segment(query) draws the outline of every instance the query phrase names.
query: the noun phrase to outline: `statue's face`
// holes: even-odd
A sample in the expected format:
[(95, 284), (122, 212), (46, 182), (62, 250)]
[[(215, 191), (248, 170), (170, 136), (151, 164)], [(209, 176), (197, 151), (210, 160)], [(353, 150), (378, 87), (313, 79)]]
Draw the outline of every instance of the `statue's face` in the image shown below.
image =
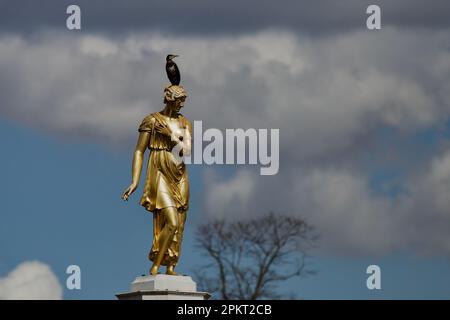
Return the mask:
[(172, 102), (169, 103), (169, 106), (173, 111), (178, 112), (179, 112), (184, 105), (186, 98), (187, 97), (181, 97), (176, 99)]

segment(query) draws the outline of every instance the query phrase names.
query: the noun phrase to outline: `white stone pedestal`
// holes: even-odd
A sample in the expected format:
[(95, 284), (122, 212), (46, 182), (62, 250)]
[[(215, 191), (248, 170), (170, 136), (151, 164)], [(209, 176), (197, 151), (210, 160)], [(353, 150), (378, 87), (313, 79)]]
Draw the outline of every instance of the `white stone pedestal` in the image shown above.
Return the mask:
[(159, 274), (155, 276), (139, 276), (131, 284), (130, 292), (116, 294), (116, 297), (120, 300), (208, 300), (211, 294), (204, 292), (198, 292), (195, 283), (190, 276), (172, 275)]

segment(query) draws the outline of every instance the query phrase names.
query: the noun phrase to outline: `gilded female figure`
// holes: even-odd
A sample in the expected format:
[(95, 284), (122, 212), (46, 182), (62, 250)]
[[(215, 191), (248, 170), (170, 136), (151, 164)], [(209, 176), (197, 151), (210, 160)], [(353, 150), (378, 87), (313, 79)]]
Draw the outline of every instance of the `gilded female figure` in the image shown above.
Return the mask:
[(147, 210), (153, 213), (153, 241), (149, 256), (153, 263), (149, 274), (156, 275), (161, 264), (167, 267), (166, 274), (176, 275), (174, 269), (179, 259), (184, 226), (189, 205), (189, 183), (186, 165), (182, 160), (182, 156), (189, 154), (191, 149), (191, 140), (192, 126), (189, 120), (179, 113), (184, 104), (187, 94), (183, 87), (179, 85), (170, 85), (164, 89), (164, 99), (165, 107), (162, 111), (153, 113), (144, 118), (139, 128), (139, 136), (132, 163), (132, 184), (123, 192), (122, 199), (126, 200), (138, 188), (145, 150), (150, 149), (143, 194), (140, 203)]

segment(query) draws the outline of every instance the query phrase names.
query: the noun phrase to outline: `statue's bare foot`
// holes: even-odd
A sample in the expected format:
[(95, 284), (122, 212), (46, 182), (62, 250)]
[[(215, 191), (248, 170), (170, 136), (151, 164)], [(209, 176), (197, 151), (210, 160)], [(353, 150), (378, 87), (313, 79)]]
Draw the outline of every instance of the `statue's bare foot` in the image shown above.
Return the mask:
[(152, 266), (150, 270), (150, 275), (157, 275), (158, 273), (158, 266)]
[(168, 268), (167, 266), (166, 274), (169, 275), (178, 275), (174, 270), (174, 266), (169, 266)]

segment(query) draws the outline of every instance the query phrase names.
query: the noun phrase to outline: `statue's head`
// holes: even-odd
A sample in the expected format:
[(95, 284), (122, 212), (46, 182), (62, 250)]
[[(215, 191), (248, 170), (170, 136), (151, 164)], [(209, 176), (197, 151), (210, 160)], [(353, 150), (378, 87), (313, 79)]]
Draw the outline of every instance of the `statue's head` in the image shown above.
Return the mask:
[(164, 92), (164, 102), (167, 106), (172, 108), (176, 111), (178, 112), (184, 105), (184, 103), (187, 97), (187, 93), (183, 87), (179, 85), (170, 85), (165, 87)]

